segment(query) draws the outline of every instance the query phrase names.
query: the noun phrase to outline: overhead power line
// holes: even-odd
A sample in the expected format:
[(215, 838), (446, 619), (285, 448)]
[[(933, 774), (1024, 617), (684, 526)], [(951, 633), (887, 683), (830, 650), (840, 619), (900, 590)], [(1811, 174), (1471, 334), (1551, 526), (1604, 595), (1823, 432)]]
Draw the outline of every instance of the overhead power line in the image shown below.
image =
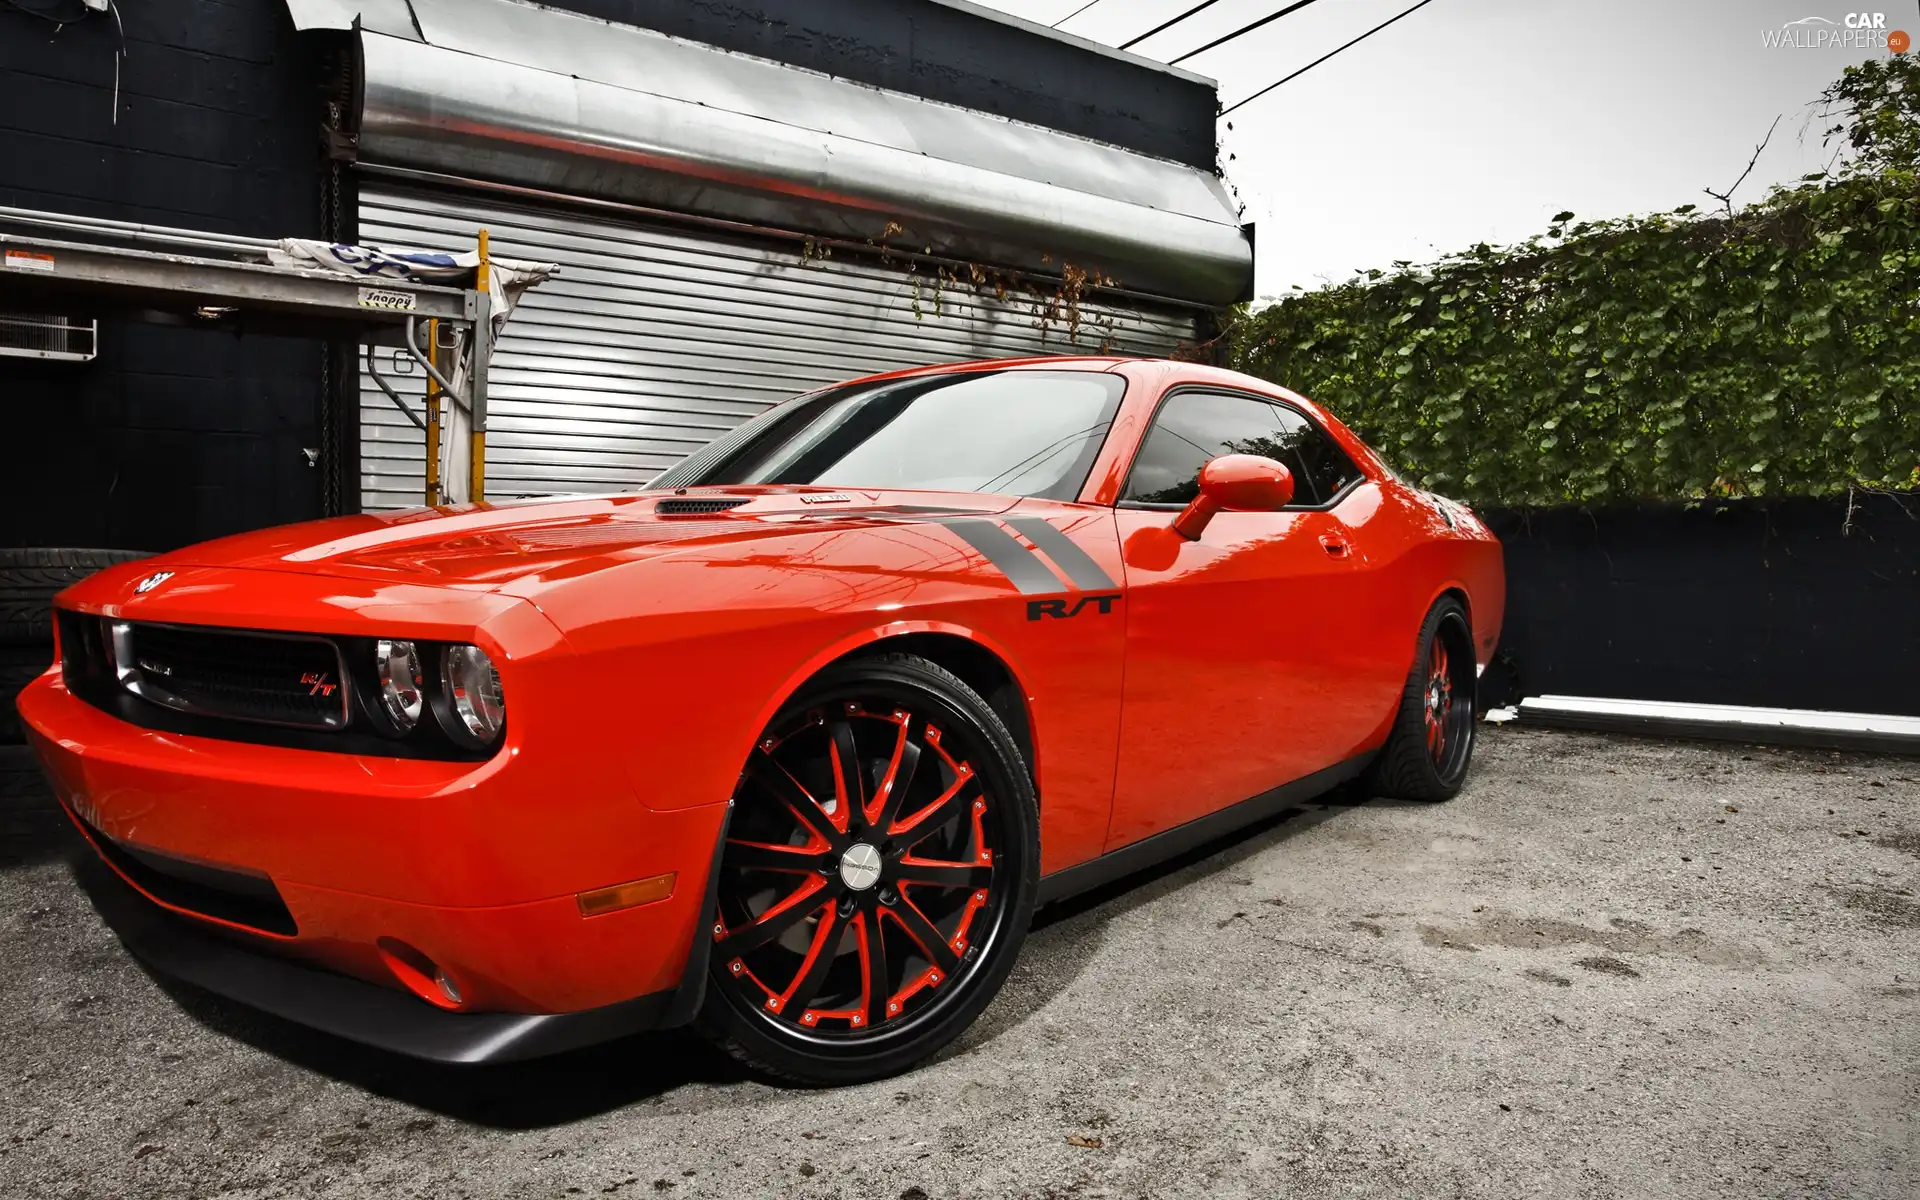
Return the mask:
[(1297, 77), (1429, 4), (1434, 0), (1421, 0), (1413, 6), (1324, 55), (1303, 67), (1233, 104), (1221, 112), (1222, 117), (1249, 103)]
[(1265, 17), (1259, 19), (1169, 61), (1169, 65), (1174, 65), (1244, 35), (1316, 2), (1316, 0), (1295, 0), (1297, 1)]
[(1203, 0), (1203, 2), (1187, 10), (1140, 35), (1122, 44), (1118, 49), (1125, 50), (1181, 22), (1220, 1), (1218, 0)]
[(1089, 0), (1070, 13), (1050, 25), (1049, 28), (1057, 28), (1098, 3), (1102, 0)]

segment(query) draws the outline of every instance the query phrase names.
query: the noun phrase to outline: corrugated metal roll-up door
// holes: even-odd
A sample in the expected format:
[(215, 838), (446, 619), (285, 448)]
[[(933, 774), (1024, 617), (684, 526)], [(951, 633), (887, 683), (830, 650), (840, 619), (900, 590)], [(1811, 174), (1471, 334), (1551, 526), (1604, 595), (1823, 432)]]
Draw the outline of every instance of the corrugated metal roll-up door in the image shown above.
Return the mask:
[[(941, 362), (1100, 350), (1162, 356), (1197, 333), (1193, 311), (1083, 305), (1077, 341), (1059, 326), (1040, 328), (1030, 298), (999, 299), (949, 287), (939, 296), (902, 268), (835, 257), (806, 257), (785, 243), (730, 238), (700, 230), (619, 220), (574, 208), (522, 206), (486, 195), (393, 188), (365, 181), (361, 190), (358, 234), (364, 243), (407, 248), (468, 247), (483, 226), (501, 256), (557, 262), (562, 273), (524, 295), (497, 345), (490, 378), (487, 486), (488, 497), (630, 489), (770, 404), (825, 384), (880, 371)], [(419, 504), (424, 478), (424, 436), (363, 373), (361, 384), (361, 502), (369, 510)], [(396, 352), (379, 351), (380, 370), (418, 407), (424, 380)]]

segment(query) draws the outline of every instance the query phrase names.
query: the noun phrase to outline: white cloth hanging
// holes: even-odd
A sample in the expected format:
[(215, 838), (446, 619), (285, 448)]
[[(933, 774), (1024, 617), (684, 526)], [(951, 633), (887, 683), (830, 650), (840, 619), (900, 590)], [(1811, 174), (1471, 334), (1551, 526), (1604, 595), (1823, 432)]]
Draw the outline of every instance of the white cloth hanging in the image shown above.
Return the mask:
[[(480, 262), (478, 250), (458, 252), (401, 250), (382, 247), (338, 244), (312, 239), (286, 238), (268, 251), (268, 258), (275, 266), (324, 269), (346, 274), (431, 284), (455, 284), (472, 276)], [(495, 336), (525, 289), (549, 279), (560, 270), (556, 264), (489, 256), (489, 292)]]

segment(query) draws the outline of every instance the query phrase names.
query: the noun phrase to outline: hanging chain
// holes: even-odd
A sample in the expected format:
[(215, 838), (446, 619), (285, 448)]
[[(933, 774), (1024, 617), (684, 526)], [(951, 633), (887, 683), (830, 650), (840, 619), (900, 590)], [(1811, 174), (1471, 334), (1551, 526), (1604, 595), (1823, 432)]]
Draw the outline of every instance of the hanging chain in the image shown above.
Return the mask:
[[(323, 342), (320, 374), (319, 425), (322, 513), (326, 516), (340, 515), (346, 511), (343, 501), (344, 427), (351, 426), (340, 419), (345, 381), (335, 379), (336, 344), (332, 339)], [(337, 240), (341, 232), (340, 216), (341, 163), (329, 160), (323, 180), (322, 213), (322, 233), (330, 240)], [(337, 105), (329, 105), (330, 113), (337, 121)]]
[[(346, 465), (355, 459), (347, 442), (356, 426), (346, 406), (357, 401), (357, 389), (348, 386), (355, 373), (341, 365), (340, 346), (331, 338), (323, 344), (320, 377), (319, 422), (322, 512), (327, 516), (341, 515), (349, 510), (347, 490), (351, 483), (346, 477)], [(335, 83), (334, 94), (325, 102), (323, 136), (326, 152), (321, 201), (321, 235), (334, 243), (342, 240), (346, 232), (343, 210), (343, 163), (335, 145), (347, 113), (342, 97), (351, 83), (344, 76)], [(348, 70), (344, 56), (336, 61), (340, 72)]]

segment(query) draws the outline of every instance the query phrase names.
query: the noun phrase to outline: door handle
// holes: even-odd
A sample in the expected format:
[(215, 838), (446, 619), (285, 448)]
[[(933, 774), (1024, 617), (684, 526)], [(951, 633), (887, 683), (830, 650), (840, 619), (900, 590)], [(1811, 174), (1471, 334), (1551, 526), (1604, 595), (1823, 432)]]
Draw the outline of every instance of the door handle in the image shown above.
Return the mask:
[(1334, 535), (1324, 534), (1319, 537), (1320, 543), (1329, 556), (1338, 559), (1346, 558), (1350, 552), (1349, 544), (1343, 539)]

